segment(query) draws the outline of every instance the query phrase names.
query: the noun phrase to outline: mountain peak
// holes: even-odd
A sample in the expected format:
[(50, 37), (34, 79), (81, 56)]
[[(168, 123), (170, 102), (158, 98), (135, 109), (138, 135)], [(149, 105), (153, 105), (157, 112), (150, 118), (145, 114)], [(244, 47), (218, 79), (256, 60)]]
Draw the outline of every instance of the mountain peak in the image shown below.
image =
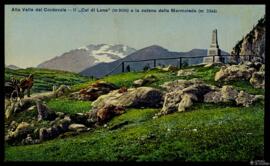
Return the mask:
[(86, 46), (80, 47), (76, 49), (71, 50), (44, 62), (38, 65), (39, 68), (44, 68), (62, 70), (74, 72), (79, 72), (87, 68), (102, 62), (112, 62), (119, 59), (123, 58), (132, 53), (136, 51), (135, 49), (125, 45), (119, 44), (91, 44)]

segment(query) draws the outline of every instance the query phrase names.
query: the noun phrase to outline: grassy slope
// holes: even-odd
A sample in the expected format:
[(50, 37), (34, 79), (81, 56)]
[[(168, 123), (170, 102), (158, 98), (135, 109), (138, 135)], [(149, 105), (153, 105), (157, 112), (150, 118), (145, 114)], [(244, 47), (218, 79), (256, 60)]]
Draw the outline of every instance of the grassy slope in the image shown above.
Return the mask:
[(11, 76), (13, 76), (18, 79), (20, 79), (27, 76), (31, 73), (34, 74), (34, 84), (32, 89), (34, 93), (37, 92), (47, 91), (51, 91), (52, 90), (52, 86), (54, 85), (58, 86), (62, 84), (69, 85), (73, 85), (90, 81), (90, 78), (82, 76), (78, 74), (70, 72), (55, 70), (43, 69), (35, 68), (31, 68), (15, 70), (10, 69), (6, 68), (5, 71), (5, 80), (9, 80)]
[[(157, 119), (152, 119), (153, 115), (159, 111), (158, 109), (130, 109), (126, 113), (112, 119), (108, 124), (107, 128), (102, 127), (94, 131), (85, 133), (80, 135), (64, 139), (57, 139), (49, 141), (36, 145), (10, 147), (6, 146), (5, 156), (6, 160), (15, 161), (73, 161), (84, 160), (88, 161), (105, 160), (109, 161), (120, 160), (137, 160), (135, 161), (153, 160), (209, 161), (226, 160), (242, 160), (249, 161), (253, 159), (263, 159), (263, 133), (264, 102), (259, 102), (249, 108), (239, 107), (221, 104), (217, 105), (213, 104), (197, 104), (190, 108), (188, 112), (180, 113), (175, 113), (161, 117)], [(153, 70), (146, 73), (127, 73), (111, 76), (103, 79), (121, 86), (131, 87), (134, 80), (141, 78), (148, 74), (156, 75), (160, 81), (149, 85), (154, 87), (166, 81), (184, 78), (178, 77), (173, 73)], [(213, 77), (218, 68), (206, 68), (196, 67), (196, 74), (185, 78), (188, 79), (196, 77), (202, 79), (211, 84), (221, 84), (214, 82)], [(48, 101), (48, 105), (56, 111), (74, 112), (73, 107), (80, 106), (79, 102), (70, 103), (70, 107), (61, 107), (70, 101), (63, 99), (57, 99), (60, 101), (54, 100)], [(235, 82), (230, 83), (239, 88), (255, 94), (263, 94), (264, 91), (252, 88), (247, 81), (241, 81), (241, 83)], [(84, 103), (78, 112), (82, 112), (88, 108), (88, 104)], [(84, 87), (88, 84), (84, 84), (79, 86), (77, 84), (74, 89)]]

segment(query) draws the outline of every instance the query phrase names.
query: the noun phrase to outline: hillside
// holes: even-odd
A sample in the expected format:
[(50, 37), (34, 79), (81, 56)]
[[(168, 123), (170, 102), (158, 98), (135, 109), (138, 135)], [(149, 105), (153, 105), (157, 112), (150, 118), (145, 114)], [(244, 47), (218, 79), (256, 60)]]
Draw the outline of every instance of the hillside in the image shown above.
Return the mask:
[(30, 73), (34, 75), (34, 84), (32, 88), (32, 92), (34, 93), (46, 91), (51, 91), (53, 86), (59, 86), (63, 84), (66, 85), (73, 85), (86, 82), (92, 79), (88, 77), (80, 76), (81, 75), (75, 73), (57, 70), (42, 69), (34, 68), (20, 69), (12, 70), (14, 69), (5, 68), (5, 80), (10, 80), (11, 76), (13, 76), (17, 79), (20, 79), (28, 76)]
[[(166, 58), (187, 57), (191, 57), (207, 56), (207, 50), (205, 49), (194, 49), (190, 51), (186, 52), (172, 52), (160, 46), (156, 45), (153, 45), (139, 50), (123, 58), (113, 62), (107, 63), (101, 63), (88, 68), (80, 72), (82, 75), (99, 77), (103, 77), (114, 69), (116, 68), (116, 69), (112, 74), (122, 73), (121, 72), (122, 70), (120, 65), (122, 61), (141, 60), (149, 59)], [(153, 66), (153, 61), (145, 61), (147, 62), (128, 63), (127, 62), (125, 66), (130, 65), (132, 71), (139, 71), (143, 69), (143, 67), (149, 64), (152, 68)], [(170, 64), (172, 65), (179, 66), (179, 61), (177, 60), (159, 60), (155, 63), (160, 66), (164, 65), (165, 66)], [(197, 64), (201, 63), (203, 58), (197, 58), (193, 59), (183, 59), (183, 63), (185, 62), (190, 65)], [(223, 51), (222, 50), (222, 55), (227, 55), (229, 54)], [(117, 68), (115, 67), (120, 66)]]
[(84, 47), (78, 48), (62, 54), (62, 55), (55, 57), (42, 63), (37, 66), (39, 68), (53, 69), (74, 72), (78, 73), (87, 68), (102, 62), (111, 62), (122, 58), (136, 51), (135, 49), (130, 47), (118, 44), (118, 45), (101, 44), (95, 45), (91, 44)]
[[(194, 105), (184, 112), (176, 112), (153, 119), (154, 114), (159, 113), (161, 108), (128, 108), (123, 114), (113, 117), (110, 121), (95, 128), (90, 128), (90, 131), (77, 134), (70, 132), (64, 137), (58, 137), (52, 140), (46, 141), (39, 144), (14, 146), (5, 144), (5, 160), (8, 161), (242, 161), (261, 160), (265, 157), (263, 153), (264, 147), (264, 101), (260, 100), (247, 107), (239, 106), (234, 103), (203, 103), (195, 102)], [(163, 71), (159, 69), (155, 69), (144, 72), (131, 72), (108, 76), (100, 80), (115, 84), (117, 87), (125, 87), (130, 88), (134, 87), (133, 82), (151, 75), (151, 78), (157, 78), (156, 81), (148, 83), (144, 86), (157, 88), (163, 90), (161, 85), (168, 81), (172, 81), (181, 79), (188, 80), (197, 78), (211, 85), (219, 86), (224, 85), (231, 85), (238, 90), (242, 90), (251, 94), (264, 95), (264, 90), (255, 88), (250, 85), (249, 81), (243, 80), (235, 80), (227, 82), (219, 81), (214, 81), (215, 74), (220, 70), (220, 66), (211, 66), (209, 67), (198, 66), (185, 68), (184, 71), (188, 72), (192, 69), (192, 74), (179, 76), (174, 71)], [(68, 114), (93, 112), (91, 101), (83, 101), (71, 99), (67, 96), (61, 96), (63, 97), (46, 100), (47, 106), (54, 111), (60, 111)], [(37, 117), (37, 111), (25, 111), (15, 115), (13, 119), (19, 122), (24, 121), (32, 124), (32, 117)], [(71, 88), (75, 91), (88, 87), (95, 81), (91, 81), (87, 83), (75, 85)], [(42, 127), (49, 126), (50, 121), (45, 120), (40, 124)]]

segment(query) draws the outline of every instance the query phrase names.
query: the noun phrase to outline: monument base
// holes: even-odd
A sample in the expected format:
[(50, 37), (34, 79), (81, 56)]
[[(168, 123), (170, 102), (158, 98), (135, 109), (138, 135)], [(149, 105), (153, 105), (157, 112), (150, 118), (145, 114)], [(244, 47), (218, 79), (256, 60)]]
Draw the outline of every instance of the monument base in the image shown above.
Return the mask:
[(218, 63), (222, 63), (222, 57), (220, 56), (206, 56), (208, 57), (204, 57), (203, 60), (203, 64)]

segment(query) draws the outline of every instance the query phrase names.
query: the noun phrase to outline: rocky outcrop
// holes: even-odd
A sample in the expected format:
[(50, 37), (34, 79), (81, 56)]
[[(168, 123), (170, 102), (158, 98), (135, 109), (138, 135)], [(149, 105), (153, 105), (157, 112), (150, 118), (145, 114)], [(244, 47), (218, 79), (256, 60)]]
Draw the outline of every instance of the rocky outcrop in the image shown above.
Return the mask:
[(242, 91), (238, 92), (233, 86), (227, 85), (222, 86), (221, 88), (203, 83), (203, 82), (196, 79), (191, 80), (179, 80), (163, 83), (162, 87), (166, 88), (168, 92), (165, 95), (164, 103), (162, 108), (160, 112), (156, 114), (153, 118), (157, 118), (157, 117), (175, 112), (184, 112), (196, 102), (216, 103), (225, 102), (232, 102), (238, 105), (248, 107), (256, 101), (264, 98), (260, 95), (252, 95)]
[(69, 96), (72, 98), (80, 100), (92, 101), (96, 100), (99, 96), (106, 94), (113, 90), (117, 89), (119, 88), (115, 85), (111, 83), (109, 83), (102, 81), (96, 81), (98, 82), (94, 83), (87, 88), (82, 89), (78, 92), (73, 93)]
[(219, 81), (219, 80), (223, 81), (240, 80), (249, 80), (254, 72), (256, 71), (255, 68), (251, 68), (248, 66), (244, 64), (242, 65), (233, 65), (226, 67), (221, 67), (220, 71), (218, 71), (215, 75), (215, 81)]
[(249, 80), (250, 84), (255, 88), (264, 88), (265, 80), (265, 74), (264, 69), (265, 71), (265, 65), (259, 62), (246, 62), (239, 65), (223, 66), (215, 75), (215, 81), (228, 81), (245, 80)]
[(262, 99), (264, 99), (264, 96), (262, 95), (252, 95), (247, 93), (243, 91), (240, 91), (238, 94), (237, 98), (235, 99), (237, 100), (235, 100), (238, 105), (242, 105), (246, 107), (248, 107), (256, 101)]
[(193, 80), (178, 80), (165, 83), (161, 86), (167, 89), (168, 93), (166, 93), (163, 106), (160, 112), (155, 115), (154, 118), (171, 113), (176, 111), (181, 112), (186, 111), (187, 108), (191, 106), (194, 102), (198, 102), (203, 101), (203, 96), (214, 88), (214, 87), (211, 86), (203, 83), (203, 82), (196, 79), (191, 79)]
[(266, 23), (265, 16), (259, 20), (256, 26), (241, 40), (236, 44), (231, 53), (232, 57), (231, 58), (232, 61), (236, 61), (236, 55), (253, 55), (256, 57), (252, 57), (250, 60), (248, 57), (244, 56), (240, 56), (242, 62), (243, 61), (255, 61), (264, 62), (265, 56), (265, 41), (266, 29), (265, 27)]
[(265, 98), (261, 95), (255, 95), (249, 94), (243, 91), (237, 92), (239, 91), (235, 90), (232, 86), (228, 86), (226, 85), (219, 89), (220, 90), (211, 91), (208, 93), (204, 95), (204, 102), (208, 103), (212, 103), (229, 102), (233, 102), (237, 104), (238, 105), (248, 107), (252, 104), (258, 100), (264, 99)]

